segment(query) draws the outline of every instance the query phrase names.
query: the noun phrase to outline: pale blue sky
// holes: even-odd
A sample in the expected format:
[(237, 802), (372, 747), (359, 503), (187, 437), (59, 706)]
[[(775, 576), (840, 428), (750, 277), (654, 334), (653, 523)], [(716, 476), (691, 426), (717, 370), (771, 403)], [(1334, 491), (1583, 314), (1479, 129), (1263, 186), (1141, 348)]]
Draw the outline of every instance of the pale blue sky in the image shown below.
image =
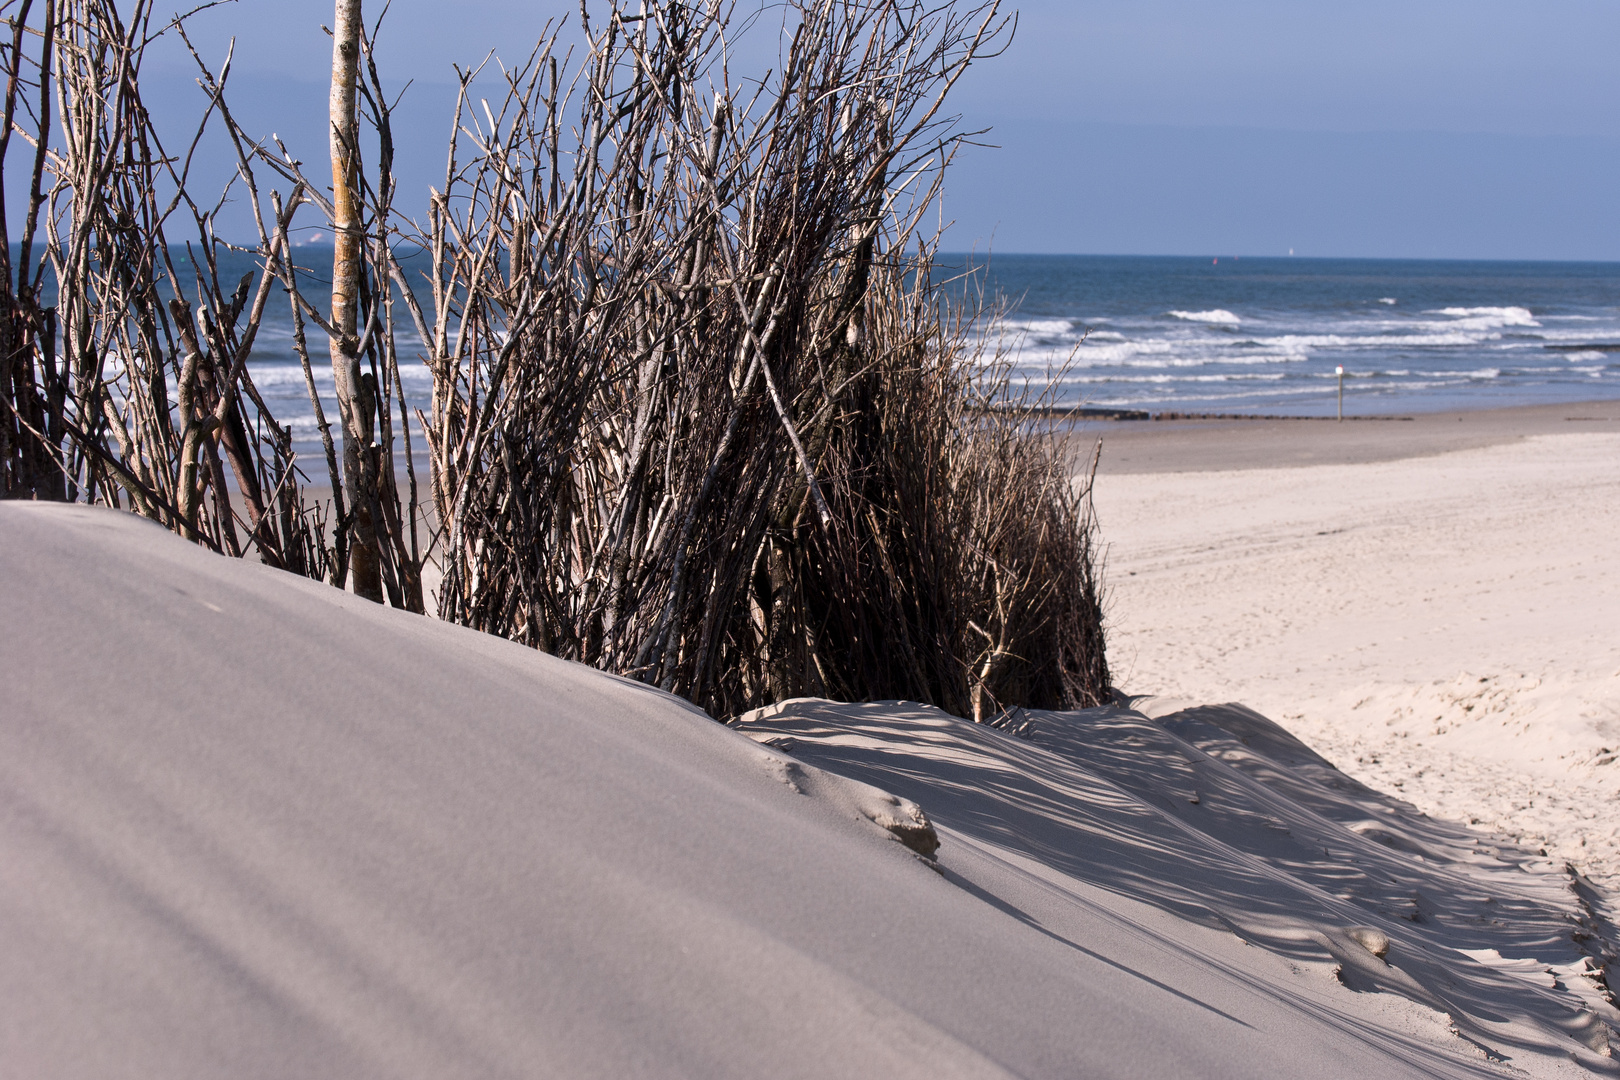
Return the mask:
[[(1610, 0), (1375, 0), (1229, 0), (1039, 0), (1020, 4), (1020, 33), (1008, 54), (973, 71), (956, 101), (967, 125), (993, 127), (998, 149), (968, 148), (947, 188), (952, 247), (992, 244), (997, 251), (1264, 254), (1371, 256), (1620, 259), (1620, 64), (1620, 4)], [(527, 51), (549, 14), (570, 18), (573, 4), (496, 0), (394, 0), (381, 46), (385, 78), (415, 80), (402, 117), (405, 183), (424, 187), (441, 171), (452, 62), (476, 62), (490, 47), (512, 57)], [(237, 108), (250, 123), (305, 143), (311, 161), (324, 154), (322, 108), (330, 46), (319, 26), (330, 21), (331, 5), (313, 0), (241, 0), (197, 17), (197, 39), (216, 56), (237, 35)], [(188, 101), (181, 64), (164, 61), (150, 74), (172, 76), (154, 104)]]

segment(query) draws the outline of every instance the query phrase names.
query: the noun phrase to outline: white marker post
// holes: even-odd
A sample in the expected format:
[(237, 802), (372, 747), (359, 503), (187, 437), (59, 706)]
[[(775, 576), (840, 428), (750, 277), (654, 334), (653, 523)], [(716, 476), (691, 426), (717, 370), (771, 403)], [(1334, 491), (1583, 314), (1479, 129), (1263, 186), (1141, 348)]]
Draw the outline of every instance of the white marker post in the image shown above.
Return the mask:
[(1338, 421), (1342, 423), (1343, 417), (1343, 404), (1344, 382), (1345, 371), (1343, 365), (1336, 366), (1336, 373), (1338, 377)]

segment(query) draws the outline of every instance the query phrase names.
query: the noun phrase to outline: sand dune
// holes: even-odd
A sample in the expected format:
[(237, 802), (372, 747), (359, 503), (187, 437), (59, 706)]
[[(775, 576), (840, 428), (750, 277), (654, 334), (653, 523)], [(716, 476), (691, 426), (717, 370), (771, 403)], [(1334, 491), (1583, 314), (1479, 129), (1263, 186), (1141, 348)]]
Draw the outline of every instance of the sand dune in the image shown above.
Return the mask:
[[(1188, 986), (1198, 965), (1215, 969), (1217, 989), (1200, 999), (1229, 1013), (1252, 1007), (1255, 993), (1346, 1032), (1359, 1030), (1396, 1059), (1440, 1075), (1446, 1055), (1482, 1056), (1537, 1073), (1568, 1055), (1608, 1070), (1608, 1028), (1618, 1017), (1597, 980), (1593, 958), (1610, 929), (1584, 899), (1591, 887), (1521, 849), (1490, 843), (1345, 777), (1275, 724), (1240, 706), (1201, 706), (1150, 697), (1119, 708), (1066, 713), (1028, 712), (1022, 739), (974, 726), (922, 705), (793, 701), (743, 718), (738, 728), (822, 767), (890, 789), (925, 804), (941, 834), (941, 864), (992, 903), (1016, 902), (1019, 914), (1082, 949), (1099, 938), (1098, 914), (1154, 935), (1179, 961), (1166, 967), (1132, 956), (1172, 986)], [(1246, 961), (1236, 943), (1258, 947)]]
[(1612, 935), (1558, 867), (1422, 817), (1347, 780), (1254, 713), (1163, 704), (1036, 717), (1030, 740), (911, 706), (795, 705), (745, 727), (760, 744), (660, 693), (475, 633), (370, 605), (322, 586), (207, 554), (130, 515), (80, 507), (0, 504), (0, 609), (7, 613), (6, 696), (0, 727), (0, 1060), (7, 1074), (27, 1077), (582, 1076), (1465, 1077), (1617, 1071), (1605, 1048), (1616, 1018), (1588, 968)]

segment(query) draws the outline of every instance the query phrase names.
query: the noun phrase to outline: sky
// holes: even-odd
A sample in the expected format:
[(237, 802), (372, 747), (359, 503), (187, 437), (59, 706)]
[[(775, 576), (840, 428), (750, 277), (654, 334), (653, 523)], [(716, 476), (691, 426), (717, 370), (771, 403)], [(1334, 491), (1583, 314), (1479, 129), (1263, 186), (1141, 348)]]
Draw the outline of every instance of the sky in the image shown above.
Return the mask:
[[(954, 103), (966, 128), (992, 130), (960, 155), (946, 184), (947, 248), (1054, 253), (1275, 255), (1358, 257), (1620, 260), (1620, 68), (1610, 55), (1620, 39), (1620, 4), (1610, 0), (1338, 0), (1030, 0), (1018, 6), (1018, 32), (1006, 55), (981, 63), (964, 79)], [(551, 18), (577, 18), (577, 6), (543, 0), (393, 0), (378, 45), (383, 77), (407, 90), (398, 120), (403, 187), (420, 191), (441, 178), (456, 64), (476, 64), (491, 50), (521, 58)], [(248, 128), (281, 133), (313, 163), (322, 161), (331, 4), (317, 0), (238, 0), (195, 16), (192, 37), (216, 63), (236, 36), (232, 100)], [(180, 119), (200, 100), (182, 56), (160, 51), (147, 70), (149, 106)], [(754, 55), (775, 51), (768, 38)]]

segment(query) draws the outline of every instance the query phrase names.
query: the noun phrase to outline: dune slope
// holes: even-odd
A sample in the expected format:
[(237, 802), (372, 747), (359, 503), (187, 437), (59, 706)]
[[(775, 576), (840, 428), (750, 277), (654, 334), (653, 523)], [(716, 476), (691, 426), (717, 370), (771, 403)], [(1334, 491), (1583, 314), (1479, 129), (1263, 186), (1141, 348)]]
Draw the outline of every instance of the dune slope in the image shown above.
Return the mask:
[(1356, 1032), (1377, 1024), (1376, 1044), (1409, 1052), (1465, 1045), (1489, 1061), (1542, 1075), (1571, 1061), (1612, 1072), (1607, 1039), (1620, 1020), (1601, 977), (1613, 934), (1594, 889), (1563, 866), (1423, 815), (1410, 805), (1361, 786), (1252, 709), (1145, 698), (1123, 707), (1064, 713), (1028, 712), (1017, 738), (913, 704), (846, 705), (802, 699), (742, 717), (739, 729), (817, 765), (923, 802), (941, 834), (941, 864), (987, 897), (1039, 896), (1025, 915), (1048, 931), (1076, 942), (1089, 942), (1095, 911), (1158, 930), (1163, 946), (1221, 969), (1251, 971), (1242, 944), (1263, 956), (1253, 982), (1313, 1019)]
[[(1263, 745), (1234, 750), (1233, 713), (1114, 711), (1039, 716), (1033, 742), (914, 707), (794, 706), (745, 727), (765, 746), (663, 694), (473, 632), (373, 606), (323, 586), (208, 554), (131, 515), (80, 507), (0, 504), (0, 610), (6, 617), (0, 722), (0, 1074), (33, 1077), (959, 1076), (1234, 1077), (1492, 1076), (1514, 1067), (1545, 1075), (1612, 1069), (1602, 1045), (1612, 1016), (1571, 936), (1604, 934), (1562, 876), (1507, 849), (1475, 855), (1454, 832), (1355, 787), (1244, 712)], [(1424, 881), (1416, 908), (1429, 924), (1402, 922), (1406, 881)], [(1365, 944), (1375, 928), (1390, 938), (1387, 967)], [(933, 815), (944, 846), (931, 858), (923, 811)], [(1498, 904), (1466, 934), (1454, 925)]]

